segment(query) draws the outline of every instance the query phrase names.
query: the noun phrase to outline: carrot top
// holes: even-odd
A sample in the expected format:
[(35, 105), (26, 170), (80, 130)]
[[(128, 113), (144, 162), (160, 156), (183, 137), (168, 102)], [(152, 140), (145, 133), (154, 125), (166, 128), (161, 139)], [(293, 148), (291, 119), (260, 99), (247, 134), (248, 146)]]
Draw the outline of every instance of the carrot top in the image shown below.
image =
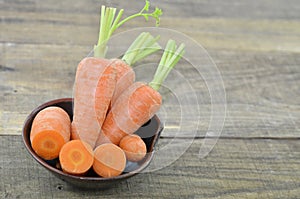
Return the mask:
[(120, 20), (124, 11), (122, 8), (118, 13), (116, 17), (115, 18), (116, 12), (116, 8), (102, 6), (101, 9), (101, 15), (100, 24), (99, 37), (97, 45), (94, 46), (94, 55), (95, 57), (104, 58), (106, 54), (107, 50), (107, 43), (114, 31), (121, 26), (126, 22), (134, 18), (141, 16), (145, 18), (147, 22), (149, 18), (149, 17), (153, 17), (156, 21), (156, 25), (159, 25), (160, 19), (159, 17), (162, 15), (162, 10), (156, 7), (154, 11), (152, 13), (148, 13), (150, 5), (149, 0), (146, 0), (145, 5), (141, 11), (126, 18), (121, 21)]
[(122, 60), (126, 62), (128, 65), (132, 65), (146, 57), (151, 54), (161, 49), (161, 48), (157, 42), (157, 40), (161, 37), (159, 36), (155, 37), (155, 38), (148, 32), (142, 32), (135, 40), (127, 50), (122, 58)]
[(158, 67), (156, 71), (153, 79), (149, 84), (154, 90), (158, 90), (163, 82), (165, 80), (169, 73), (174, 67), (182, 57), (185, 52), (185, 46), (183, 43), (177, 48), (176, 42), (173, 40), (169, 40), (167, 44), (161, 59)]

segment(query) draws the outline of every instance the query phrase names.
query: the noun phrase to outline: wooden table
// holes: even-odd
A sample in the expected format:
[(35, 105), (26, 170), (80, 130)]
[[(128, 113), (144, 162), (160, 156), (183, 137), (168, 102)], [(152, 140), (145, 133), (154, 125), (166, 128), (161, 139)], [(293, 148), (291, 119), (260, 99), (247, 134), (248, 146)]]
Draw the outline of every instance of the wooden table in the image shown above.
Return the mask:
[[(88, 54), (97, 39), (99, 10), (101, 3), (125, 9), (125, 15), (136, 12), (143, 7), (143, 1), (86, 1), (62, 0), (44, 1), (27, 0), (21, 1), (13, 0), (7, 1), (0, 1), (0, 133), (1, 153), (0, 166), (0, 198), (130, 198), (134, 197), (141, 198), (299, 198), (300, 192), (300, 58), (300, 5), (298, 0), (275, 0), (271, 1), (233, 0), (228, 1), (218, 0), (209, 1), (201, 0), (153, 1), (152, 5), (158, 5), (165, 11), (161, 21), (161, 27), (175, 30), (183, 33), (203, 45), (216, 64), (221, 75), (226, 93), (226, 116), (221, 136), (212, 151), (204, 158), (199, 158), (199, 152), (204, 140), (217, 140), (213, 135), (206, 135), (210, 120), (211, 106), (217, 107), (225, 104), (212, 104), (205, 81), (188, 70), (182, 73), (191, 81), (202, 80), (192, 86), (201, 98), (199, 105), (202, 117), (199, 121), (195, 121), (192, 114), (190, 123), (199, 122), (197, 134), (191, 137), (184, 132), (174, 138), (172, 125), (167, 125), (160, 139), (157, 148), (162, 147), (171, 141), (184, 142), (192, 141), (191, 145), (182, 156), (177, 154), (176, 150), (170, 151), (170, 157), (179, 155), (177, 159), (171, 164), (154, 172), (142, 173), (107, 190), (84, 191), (71, 186), (53, 176), (30, 157), (22, 142), (21, 135), (23, 122), (27, 116), (36, 106), (53, 99), (72, 96), (72, 89), (77, 63)], [(145, 24), (141, 18), (128, 23), (117, 32), (121, 32)], [(166, 157), (156, 156), (150, 165), (159, 165)], [(169, 114), (169, 118), (179, 120), (177, 116)], [(154, 21), (150, 21), (146, 26), (152, 26)], [(172, 103), (168, 102), (168, 107), (172, 110)], [(185, 95), (189, 96), (189, 89)], [(186, 49), (192, 51), (196, 49)]]

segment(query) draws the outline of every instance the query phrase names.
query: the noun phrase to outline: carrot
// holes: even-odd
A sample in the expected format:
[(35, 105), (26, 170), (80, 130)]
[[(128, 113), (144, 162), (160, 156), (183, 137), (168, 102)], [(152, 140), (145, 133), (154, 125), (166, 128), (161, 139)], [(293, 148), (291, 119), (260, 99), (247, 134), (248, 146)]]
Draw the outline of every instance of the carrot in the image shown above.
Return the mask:
[(94, 47), (94, 57), (89, 57), (82, 60), (79, 64), (76, 73), (74, 88), (74, 110), (72, 126), (72, 139), (80, 139), (90, 144), (94, 149), (95, 143), (99, 135), (100, 130), (103, 123), (113, 95), (114, 93), (116, 82), (116, 73), (117, 75), (116, 67), (113, 60), (109, 60), (104, 58), (106, 54), (108, 41), (115, 30), (127, 21), (136, 17), (141, 16), (145, 17), (146, 19), (151, 16), (159, 20), (159, 16), (161, 15), (161, 10), (157, 8), (153, 13), (144, 13), (144, 11), (148, 11), (150, 2), (146, 1), (146, 4), (142, 10), (138, 13), (128, 17), (120, 21), (123, 11), (121, 9), (115, 18), (116, 8), (113, 8), (102, 6), (101, 11), (101, 15), (99, 35), (98, 43)]
[(145, 84), (140, 82), (135, 82), (125, 91), (121, 95), (116, 102), (112, 107), (107, 116), (103, 124), (101, 133), (96, 143), (96, 146), (104, 143), (111, 142), (118, 145), (121, 139), (128, 134), (132, 134), (141, 126), (149, 120), (160, 107), (162, 99), (160, 94)]
[(57, 158), (61, 149), (64, 144), (70, 140), (70, 119), (68, 114), (61, 108), (52, 106), (53, 107), (48, 107), (40, 111), (35, 117), (33, 121), (31, 130), (30, 135), (30, 139), (33, 150), (41, 157), (46, 160), (49, 160)]
[(153, 79), (149, 85), (140, 82), (136, 82), (123, 92), (112, 107), (107, 116), (103, 124), (101, 133), (96, 143), (96, 146), (104, 143), (111, 142), (115, 144), (119, 144), (120, 140), (125, 136), (133, 133), (141, 126), (149, 120), (158, 111), (160, 107), (162, 102), (162, 98), (158, 91), (162, 83), (167, 76), (171, 70), (176, 64), (184, 53), (184, 44), (181, 44), (179, 48), (176, 51), (176, 44), (173, 40), (169, 40)]
[(131, 66), (153, 53), (157, 51), (162, 48), (155, 42), (159, 39), (159, 36), (158, 36), (154, 38), (150, 33), (142, 32), (135, 40), (127, 50), (123, 56), (122, 59), (113, 59), (113, 64), (115, 64), (117, 70), (116, 85), (114, 94), (112, 98), (111, 104), (113, 105), (122, 92), (123, 93), (125, 89), (129, 87), (134, 82), (135, 78), (135, 74)]
[(109, 177), (113, 177), (117, 176), (121, 174), (125, 168), (126, 164), (126, 157), (124, 151), (116, 145), (109, 143), (98, 146), (94, 151), (94, 157), (93, 170), (100, 176), (108, 178)]
[(119, 145), (120, 147), (125, 153), (127, 160), (135, 162), (137, 162), (143, 159), (145, 156), (147, 152), (147, 149), (145, 144), (141, 137), (135, 134), (130, 134), (132, 135), (128, 135), (122, 138)]
[(103, 121), (104, 121), (114, 90), (116, 81), (116, 74), (115, 70), (114, 65), (110, 64), (110, 60), (105, 59), (89, 57), (82, 60), (79, 64), (76, 73), (74, 93), (74, 110), (72, 126), (72, 139), (80, 139), (90, 144), (94, 148), (96, 140), (99, 135)]
[(113, 63), (111, 64), (114, 64), (116, 69), (116, 84), (113, 96), (112, 97), (111, 104), (110, 106), (115, 103), (116, 100), (122, 92), (132, 84), (135, 80), (135, 73), (133, 69), (127, 63), (120, 59), (112, 59)]
[(62, 148), (59, 154), (59, 159), (61, 167), (63, 171), (70, 174), (81, 175), (85, 173), (92, 167), (94, 160), (94, 156), (92, 148), (89, 144), (83, 141), (79, 140), (72, 140), (65, 144)]

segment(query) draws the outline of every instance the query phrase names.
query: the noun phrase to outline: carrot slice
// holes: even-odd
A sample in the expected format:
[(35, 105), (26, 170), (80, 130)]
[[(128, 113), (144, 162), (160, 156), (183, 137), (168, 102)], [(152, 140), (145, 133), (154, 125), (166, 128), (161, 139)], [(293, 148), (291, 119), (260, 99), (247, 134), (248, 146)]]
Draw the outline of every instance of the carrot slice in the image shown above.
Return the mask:
[(49, 160), (57, 158), (59, 154), (60, 150), (65, 143), (66, 143), (61, 134), (55, 131), (42, 131), (36, 135), (31, 143), (33, 150), (41, 157), (46, 160)]
[(124, 151), (119, 147), (111, 143), (107, 143), (99, 146), (94, 150), (94, 159), (93, 168), (96, 173), (100, 176), (105, 177), (113, 177), (117, 176), (121, 174), (125, 168), (126, 164), (126, 157)]
[(49, 160), (57, 158), (60, 150), (63, 145), (70, 140), (70, 119), (67, 113), (62, 109), (58, 107), (47, 107), (39, 112), (34, 119), (32, 125), (30, 136), (31, 144), (33, 149), (38, 155), (44, 159)]
[(91, 146), (87, 143), (83, 141), (79, 140), (72, 140), (64, 145), (61, 150), (59, 154), (59, 158), (62, 170), (65, 172), (70, 174), (81, 175), (85, 173), (92, 167), (94, 159), (93, 151)]
[(137, 162), (143, 159), (145, 156), (147, 152), (147, 149), (145, 144), (141, 137), (135, 134), (131, 134), (133, 135), (128, 135), (122, 138), (119, 145), (120, 147), (125, 153), (127, 160), (134, 162)]

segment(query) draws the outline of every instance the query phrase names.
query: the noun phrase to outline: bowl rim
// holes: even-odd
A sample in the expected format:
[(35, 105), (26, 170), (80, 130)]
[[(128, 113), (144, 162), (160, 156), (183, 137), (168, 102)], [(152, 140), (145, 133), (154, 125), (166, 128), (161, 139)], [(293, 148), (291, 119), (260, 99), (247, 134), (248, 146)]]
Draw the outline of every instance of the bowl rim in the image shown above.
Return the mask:
[(52, 100), (51, 100), (44, 103), (40, 105), (33, 109), (29, 115), (27, 116), (23, 125), (22, 132), (22, 139), (25, 146), (25, 147), (31, 156), (40, 164), (48, 170), (56, 174), (58, 174), (68, 178), (71, 178), (75, 180), (96, 181), (111, 181), (124, 179), (130, 177), (139, 173), (146, 168), (149, 164), (153, 157), (153, 150), (160, 135), (164, 127), (157, 115), (154, 115), (153, 118), (157, 121), (158, 125), (158, 127), (154, 135), (153, 140), (150, 146), (150, 150), (146, 155), (145, 159), (138, 169), (122, 174), (121, 175), (109, 178), (100, 177), (100, 176), (95, 177), (91, 176), (78, 176), (66, 173), (54, 167), (49, 165), (46, 161), (37, 155), (32, 148), (30, 142), (30, 138), (29, 140), (30, 132), (27, 136), (26, 130), (29, 126), (31, 128), (30, 124), (33, 120), (37, 113), (43, 109), (49, 106), (64, 102), (73, 102), (73, 98), (60, 98)]

